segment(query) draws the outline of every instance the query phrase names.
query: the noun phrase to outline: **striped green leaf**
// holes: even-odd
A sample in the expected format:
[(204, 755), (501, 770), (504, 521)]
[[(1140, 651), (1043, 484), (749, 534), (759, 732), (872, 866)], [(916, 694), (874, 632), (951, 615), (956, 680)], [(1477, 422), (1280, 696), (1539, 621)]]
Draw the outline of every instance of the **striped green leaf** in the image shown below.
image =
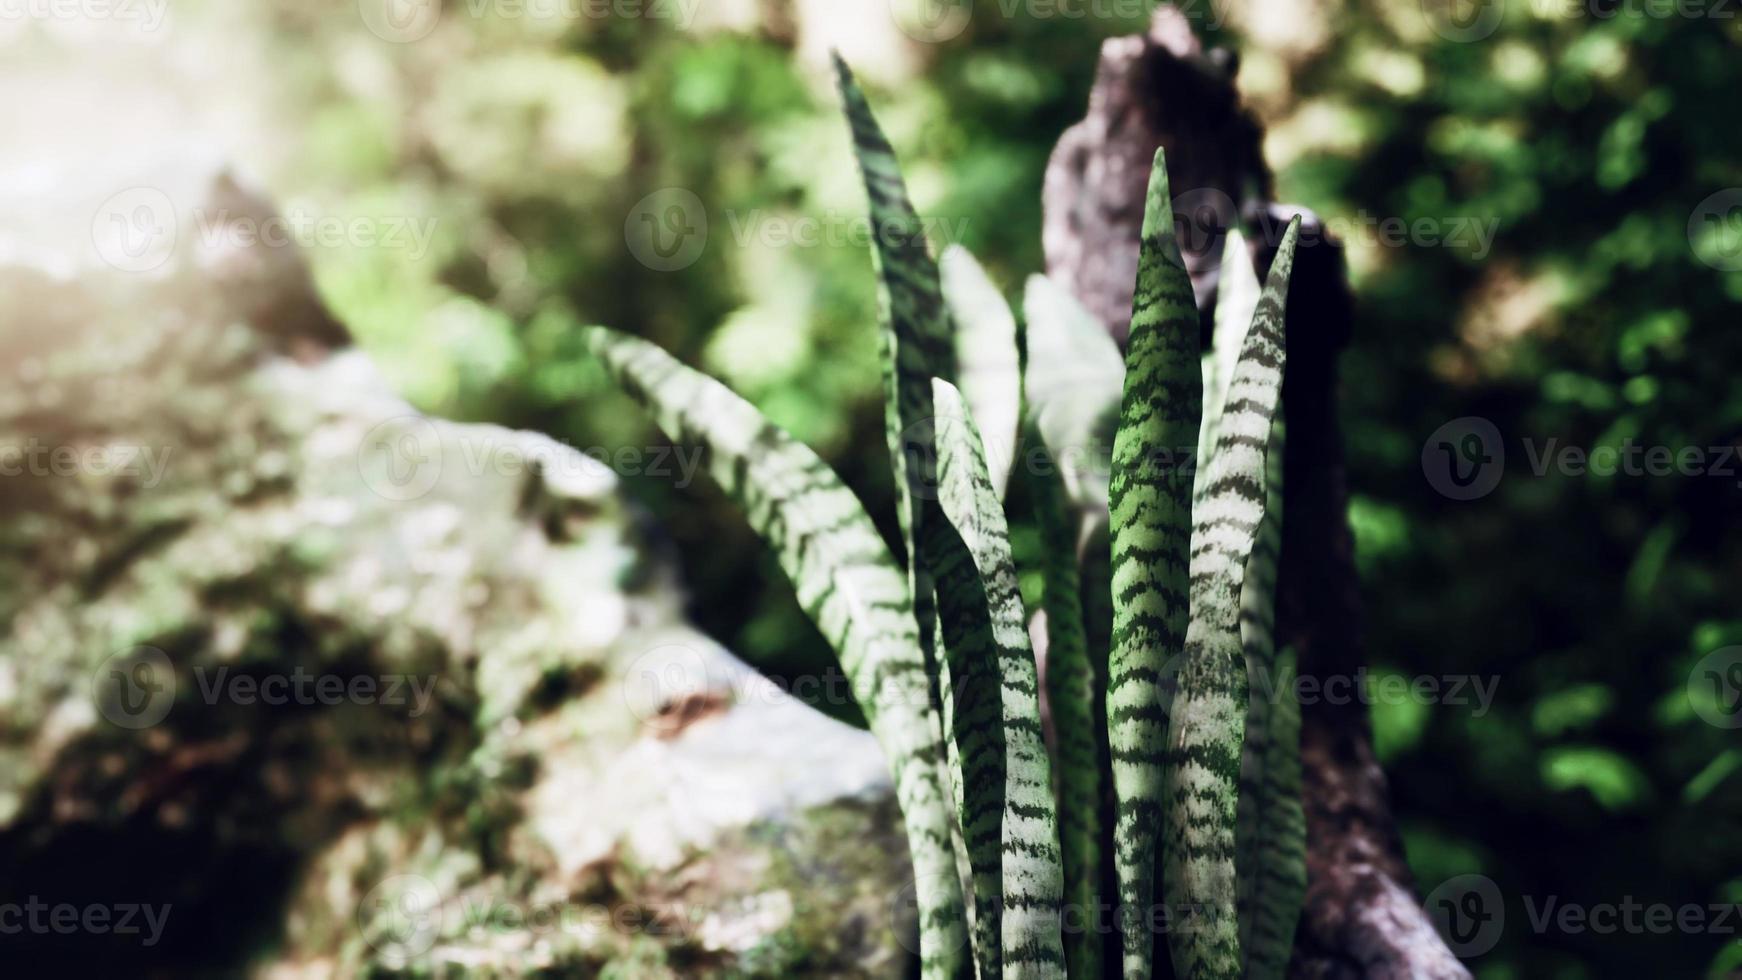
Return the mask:
[(957, 574), (958, 564), (937, 567), (942, 634), (952, 673), (957, 665), (957, 644), (972, 643), (972, 650), (989, 652), (997, 670), (998, 712), (973, 719), (972, 723), (1003, 735), (1002, 786), (987, 785), (979, 778), (998, 764), (973, 760), (966, 732), (960, 734), (970, 811), (997, 800), (1002, 860), (1000, 967), (1005, 978), (1053, 978), (1065, 969), (1059, 919), (1062, 877), (1049, 762), (1038, 712), (1038, 681), (1001, 503), (989, 477), (978, 431), (960, 391), (942, 379), (934, 381), (933, 398), (938, 411), (939, 509), (945, 521), (955, 530), (972, 563), (973, 575)]
[(1029, 278), (1024, 299), (1028, 354), (1023, 387), (1029, 414), (1044, 441), (1059, 462), (1066, 491), (1079, 508), (1096, 512), (1106, 508), (1110, 459), (1126, 371), (1125, 359), (1103, 325), (1064, 289), (1041, 275)]
[[(1261, 288), (1244, 238), (1237, 228), (1229, 228), (1221, 262), (1214, 322), (1212, 349), (1204, 353), (1204, 413), (1198, 444), (1201, 448), (1213, 447), (1227, 391), (1244, 337), (1250, 324), (1261, 294)], [(1201, 494), (1207, 467), (1199, 466), (1193, 493)]]
[[(1245, 976), (1254, 980), (1271, 980), (1284, 976), (1306, 887), (1304, 814), (1302, 809), (1299, 746), (1300, 711), (1292, 681), (1292, 662), (1275, 647), (1275, 605), (1282, 536), (1284, 455), (1286, 431), (1283, 409), (1279, 408), (1271, 429), (1265, 460), (1265, 507), (1241, 589), (1241, 635), (1251, 687), (1242, 760), (1236, 839), (1236, 864), (1241, 948), (1246, 956)], [(1251, 268), (1243, 248), (1238, 254), (1231, 247), (1223, 266), (1236, 254), (1243, 269)]]
[(954, 977), (962, 962), (964, 907), (950, 837), (951, 819), (938, 735), (941, 723), (932, 716), (929, 684), (906, 581), (859, 501), (821, 459), (720, 383), (687, 367), (651, 343), (597, 327), (584, 331), (584, 342), (627, 393), (649, 409), (660, 428), (676, 443), (700, 447), (708, 472), (746, 513), (751, 524), (775, 552), (804, 609), (836, 650), (853, 691), (889, 761), (911, 848), (920, 916), (922, 969), (925, 977)]
[(1283, 307), (1300, 222), (1296, 218), (1285, 235), (1240, 352), (1229, 386), (1191, 535), (1190, 594), (1191, 617), (1170, 718), (1167, 829), (1163, 874), (1169, 906), (1193, 911), (1170, 943), (1176, 970), (1184, 976), (1209, 980), (1240, 977), (1242, 969), (1235, 869), (1237, 806), (1249, 684), (1241, 630), (1241, 601), (1246, 569), (1266, 507), (1266, 452), (1280, 399), (1283, 364)]
[(1202, 387), (1198, 318), (1190, 282), (1175, 238), (1164, 156), (1158, 149), (1148, 187), (1119, 424), (1113, 446), (1110, 487), (1113, 630), (1107, 694), (1107, 717), (1116, 805), (1114, 843), (1124, 929), (1124, 975), (1147, 979), (1152, 968), (1155, 938), (1148, 927), (1154, 896), (1157, 831), (1162, 821), (1169, 704), (1169, 667), (1184, 648), (1188, 619), (1188, 554), (1192, 530), (1192, 462), (1201, 421)]
[[(1065, 496), (1063, 484), (1049, 454), (1046, 465), (1028, 468), (1031, 496), (1041, 537), (1046, 639), (1045, 685), (1057, 746), (1058, 813), (1066, 908), (1077, 913), (1067, 921), (1080, 923), (1100, 905), (1102, 754), (1096, 732), (1094, 672), (1089, 657), (1077, 554), (1077, 519)], [(1081, 927), (1064, 934), (1064, 948), (1069, 976), (1099, 978), (1102, 972), (1102, 935)], [(1029, 441), (1035, 452), (1045, 452), (1043, 440), (1032, 430)]]
[(1245, 975), (1253, 980), (1277, 980), (1285, 975), (1306, 891), (1306, 831), (1303, 807), (1300, 750), (1300, 709), (1293, 684), (1294, 658), (1290, 649), (1274, 657), (1273, 702), (1266, 714), (1263, 756), (1253, 760), (1257, 771), (1248, 779), (1243, 760), (1243, 793), (1252, 792), (1261, 797), (1249, 832), (1252, 842), (1244, 864), (1237, 867), (1244, 890), (1241, 896), (1241, 940), (1247, 959)]
[(922, 556), (938, 588), (939, 687), (945, 694), (941, 709), (953, 803), (958, 820), (958, 863), (971, 900), (967, 904), (978, 976), (1000, 976), (1002, 969), (1001, 912), (1004, 888), (1002, 821), (1006, 799), (1008, 745), (1002, 722), (1001, 675), (986, 591), (970, 548), (954, 525), (934, 509), (926, 521)]
[[(899, 517), (911, 558), (922, 533), (923, 502), (935, 494), (935, 450), (932, 433), (932, 378), (955, 379), (954, 329), (950, 313), (942, 298), (939, 269), (928, 250), (921, 221), (909, 201), (896, 158), (846, 63), (836, 54), (834, 64), (857, 159), (868, 195), (873, 240), (872, 259), (878, 282), (886, 403), (886, 435), (896, 478)], [(928, 609), (931, 589), (917, 581), (913, 586), (923, 642), (933, 620)], [(910, 561), (910, 566), (923, 581), (923, 562)]]
[[(950, 687), (953, 675), (936, 655), (937, 606), (933, 575), (923, 554), (929, 537), (926, 522), (936, 490), (936, 453), (931, 378), (955, 379), (954, 322), (942, 294), (939, 268), (928, 249), (921, 220), (909, 200), (894, 153), (845, 61), (835, 54), (833, 62), (859, 168), (866, 188), (873, 236), (872, 259), (878, 287), (880, 322), (879, 338), (885, 391), (885, 432), (896, 484), (898, 517), (903, 532), (909, 582), (922, 652), (931, 678), (931, 695), (948, 762), (943, 774), (947, 786), (962, 766), (962, 747), (944, 721), (957, 700)], [(982, 915), (973, 899), (974, 849), (968, 842), (969, 828), (954, 821), (950, 829), (957, 870), (968, 902), (964, 913), (973, 927), (975, 959), (983, 973), (996, 967), (995, 908)], [(950, 784), (950, 796), (960, 800), (963, 788)]]
[(990, 477), (1001, 498), (1005, 493), (1016, 450), (1021, 402), (1021, 377), (1015, 318), (1005, 298), (970, 252), (958, 244), (946, 247), (939, 261), (943, 294), (956, 326), (955, 349), (960, 372), (959, 384), (983, 436)]

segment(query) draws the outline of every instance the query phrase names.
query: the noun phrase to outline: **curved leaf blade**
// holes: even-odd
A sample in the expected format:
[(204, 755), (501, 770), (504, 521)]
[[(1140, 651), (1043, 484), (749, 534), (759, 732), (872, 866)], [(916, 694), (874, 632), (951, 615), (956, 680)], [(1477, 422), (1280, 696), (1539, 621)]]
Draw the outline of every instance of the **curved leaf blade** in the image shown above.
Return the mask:
[[(939, 270), (928, 249), (923, 224), (909, 200), (896, 156), (846, 62), (835, 52), (833, 62), (858, 165), (867, 193), (873, 238), (871, 254), (879, 301), (879, 339), (885, 396), (885, 432), (896, 484), (898, 513), (921, 648), (930, 678), (933, 711), (948, 757), (942, 775), (947, 784), (956, 778), (961, 749), (952, 731), (942, 726), (956, 698), (950, 687), (952, 676), (936, 655), (937, 606), (935, 584), (923, 552), (928, 539), (927, 518), (936, 490), (936, 458), (931, 378), (955, 378), (954, 324), (943, 298)], [(996, 969), (996, 948), (990, 944), (990, 921), (981, 924), (972, 884), (974, 857), (965, 826), (952, 822), (951, 832), (961, 886), (969, 900), (965, 912), (974, 929), (976, 960), (982, 973)], [(950, 796), (960, 799), (960, 787), (950, 786)]]
[[(955, 379), (954, 326), (942, 296), (939, 269), (928, 251), (922, 223), (908, 199), (896, 157), (846, 63), (836, 53), (834, 60), (838, 83), (869, 202), (873, 239), (872, 260), (877, 275), (886, 398), (886, 434), (896, 477), (900, 519), (911, 558), (916, 552), (924, 501), (935, 493), (935, 449), (929, 436), (932, 407), (931, 378)], [(922, 605), (928, 601), (917, 587), (914, 594)], [(920, 615), (922, 635), (931, 617)]]
[(684, 365), (652, 343), (594, 326), (583, 331), (583, 342), (629, 395), (648, 409), (661, 429), (676, 443), (700, 446), (707, 471), (745, 512), (751, 524), (775, 552), (804, 609), (837, 652), (853, 690), (889, 760), (911, 848), (920, 913), (922, 966), (925, 977), (953, 977), (959, 967), (964, 909), (950, 837), (951, 823), (927, 673), (904, 577), (859, 501), (821, 459), (720, 383)]

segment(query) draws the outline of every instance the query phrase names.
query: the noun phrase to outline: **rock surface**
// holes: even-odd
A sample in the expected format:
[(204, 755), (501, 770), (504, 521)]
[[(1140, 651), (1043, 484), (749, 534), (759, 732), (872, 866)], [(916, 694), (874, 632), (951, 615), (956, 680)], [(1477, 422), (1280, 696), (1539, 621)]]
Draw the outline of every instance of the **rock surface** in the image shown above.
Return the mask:
[[(253, 975), (888, 976), (906, 972), (913, 923), (899, 901), (908, 862), (886, 769), (871, 737), (801, 706), (683, 622), (677, 575), (602, 464), (538, 434), (424, 418), (392, 393), (364, 354), (344, 348), (310, 289), (282, 290), (262, 305), (262, 282), (307, 282), (293, 250), (214, 258), (186, 243), (148, 271), (59, 260), (0, 268), (0, 760), (0, 902), (106, 909), (109, 918), (0, 934), (0, 954), (13, 966), (115, 975)], [(153, 910), (156, 929), (120, 928), (120, 909)], [(0, 255), (34, 255), (9, 240)]]

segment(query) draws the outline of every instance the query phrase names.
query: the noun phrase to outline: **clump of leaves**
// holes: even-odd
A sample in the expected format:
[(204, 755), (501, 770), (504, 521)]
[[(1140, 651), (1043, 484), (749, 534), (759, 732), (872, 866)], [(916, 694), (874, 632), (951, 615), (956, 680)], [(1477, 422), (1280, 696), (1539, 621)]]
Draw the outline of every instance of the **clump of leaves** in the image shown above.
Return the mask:
[[(896, 479), (903, 554), (891, 554), (857, 499), (823, 461), (724, 387), (642, 340), (594, 327), (585, 342), (674, 441), (701, 447), (709, 470), (777, 554), (805, 609), (832, 644), (891, 766), (912, 855), (924, 977), (1095, 977), (1116, 956), (1126, 977), (1150, 977), (1159, 938), (1180, 977), (1281, 977), (1305, 888), (1297, 709), (1285, 685), (1266, 682), (1287, 667), (1272, 638), (1281, 495), (1283, 313), (1299, 221), (1290, 225), (1261, 288), (1237, 231), (1231, 232), (1211, 351), (1200, 350), (1197, 308), (1176, 239), (1163, 154), (1155, 157), (1143, 226), (1130, 341), (1125, 355), (1066, 291), (1036, 275), (1025, 288), (1027, 368), (1021, 368), (1018, 320), (979, 265), (959, 247), (932, 257), (890, 147), (847, 67), (837, 59), (839, 82), (876, 232), (888, 447)], [(1056, 738), (1050, 753), (1040, 717), (1040, 685), (1009, 542), (1002, 492), (1010, 478), (1027, 479), (1045, 547), (1046, 696)], [(1099, 918), (1102, 856), (1110, 849), (1119, 887), (1113, 924)], [(1102, 825), (1102, 798), (1111, 788), (1113, 826)]]

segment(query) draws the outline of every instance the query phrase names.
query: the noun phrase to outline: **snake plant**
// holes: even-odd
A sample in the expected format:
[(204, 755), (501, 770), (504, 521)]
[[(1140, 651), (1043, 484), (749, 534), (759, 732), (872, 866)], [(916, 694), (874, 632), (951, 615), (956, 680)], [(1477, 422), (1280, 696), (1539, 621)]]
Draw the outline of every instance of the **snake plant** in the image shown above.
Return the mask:
[[(1272, 633), (1281, 501), (1283, 315), (1299, 221), (1290, 225), (1261, 287), (1236, 231), (1231, 234), (1210, 352), (1201, 351), (1197, 309), (1175, 237), (1164, 155), (1156, 153), (1147, 197), (1128, 350), (1124, 354), (1067, 292), (1038, 275), (1026, 285), (1023, 327), (978, 263), (958, 246), (933, 259), (890, 146), (846, 64), (836, 59), (838, 81), (873, 221), (888, 446), (897, 487), (901, 548), (891, 552), (860, 502), (820, 458), (723, 386), (646, 342), (599, 327), (586, 331), (586, 346), (674, 441), (700, 447), (708, 469), (777, 555), (804, 608), (831, 643), (888, 761), (906, 826), (919, 913), (920, 973), (925, 977), (1098, 978), (1112, 962), (1126, 978), (1149, 978), (1160, 954), (1185, 978), (1281, 977), (1305, 888), (1297, 710), (1285, 685), (1249, 682), (1287, 669)], [(1045, 670), (1037, 664), (1009, 543), (1004, 488), (1024, 480), (1043, 546)], [(1116, 873), (1117, 895), (1101, 895), (1104, 855)]]

